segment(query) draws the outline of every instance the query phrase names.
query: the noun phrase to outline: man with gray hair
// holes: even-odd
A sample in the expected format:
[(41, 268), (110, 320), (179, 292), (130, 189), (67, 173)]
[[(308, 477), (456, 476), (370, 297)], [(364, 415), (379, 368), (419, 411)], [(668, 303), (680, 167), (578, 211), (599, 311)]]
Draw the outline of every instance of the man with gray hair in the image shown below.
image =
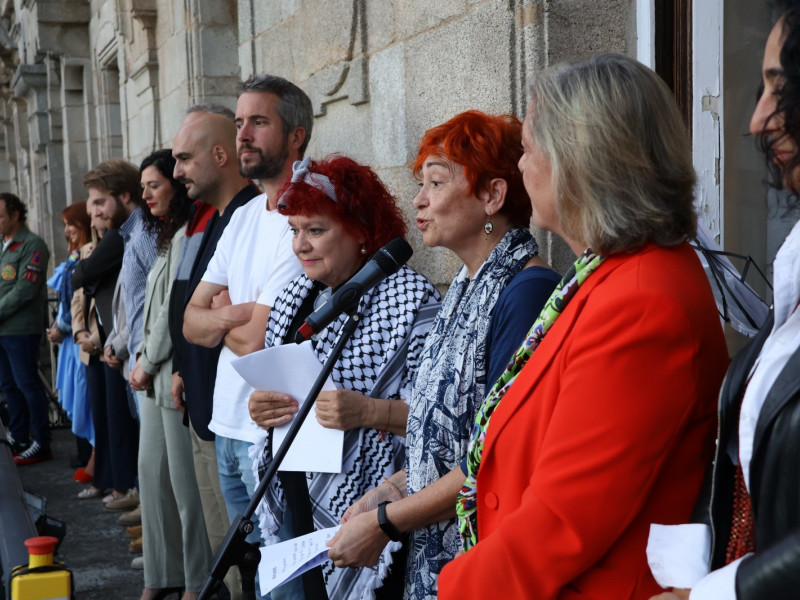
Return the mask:
[[(207, 530), (212, 551), (216, 552), (227, 532), (229, 522), (227, 509), (220, 487), (216, 456), (215, 435), (207, 428), (210, 422), (217, 363), (223, 344), (210, 348), (189, 343), (182, 334), (184, 310), (207, 267), (221, 235), (235, 212), (260, 193), (257, 187), (239, 174), (236, 150), (236, 130), (233, 111), (215, 103), (190, 106), (173, 143), (173, 155), (176, 160), (174, 177), (184, 183), (191, 198), (195, 201), (187, 223), (186, 234), (170, 299), (169, 318), (174, 351), (172, 396), (178, 410), (185, 411), (190, 427), (195, 471)], [(232, 569), (225, 580), (232, 598), (238, 600), (241, 596), (241, 585)]]
[[(240, 175), (259, 180), (266, 191), (235, 212), (219, 241), (214, 254), (186, 309), (183, 332), (189, 342), (211, 348), (223, 343), (217, 366), (210, 431), (216, 434), (216, 448), (220, 481), (230, 519), (244, 512), (256, 487), (248, 450), (261, 434), (249, 415), (248, 400), (253, 390), (230, 365), (234, 358), (263, 348), (266, 327), (271, 307), (280, 291), (303, 271), (292, 251), (290, 230), (286, 219), (276, 211), (278, 193), (291, 176), (293, 162), (301, 159), (310, 139), (313, 117), (310, 99), (297, 86), (279, 77), (264, 75), (249, 78), (239, 86), (235, 122), (238, 133), (236, 139)], [(247, 540), (256, 543), (261, 539), (257, 527)]]

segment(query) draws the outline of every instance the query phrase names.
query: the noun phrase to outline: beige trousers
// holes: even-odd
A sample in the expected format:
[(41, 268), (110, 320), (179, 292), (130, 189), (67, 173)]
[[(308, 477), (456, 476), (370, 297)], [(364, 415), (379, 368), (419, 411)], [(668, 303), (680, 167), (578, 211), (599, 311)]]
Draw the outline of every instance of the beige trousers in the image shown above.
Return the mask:
[(184, 587), (187, 591), (200, 592), (205, 581), (212, 556), (204, 521), (200, 495), (194, 469), (191, 438), (188, 430), (182, 423), (182, 413), (176, 410), (157, 406), (152, 399), (140, 393), (140, 439), (138, 464), (143, 534), (144, 582), (147, 588)]
[[(194, 465), (206, 528), (212, 552), (216, 552), (226, 535), (230, 526), (226, 505), (221, 490), (217, 465), (215, 442), (202, 440), (190, 425), (191, 437)], [(224, 582), (230, 592), (232, 600), (241, 600), (242, 595), (240, 575), (237, 567), (232, 567), (224, 578)]]

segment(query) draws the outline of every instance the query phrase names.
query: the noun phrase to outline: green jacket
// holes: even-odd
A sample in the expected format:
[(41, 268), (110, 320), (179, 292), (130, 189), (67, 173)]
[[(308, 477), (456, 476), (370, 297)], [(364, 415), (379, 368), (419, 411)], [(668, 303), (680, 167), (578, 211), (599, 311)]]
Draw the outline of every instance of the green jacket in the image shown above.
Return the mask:
[(50, 254), (45, 242), (23, 225), (5, 249), (0, 246), (0, 335), (41, 334), (46, 324), (47, 297), (46, 284), (46, 271)]

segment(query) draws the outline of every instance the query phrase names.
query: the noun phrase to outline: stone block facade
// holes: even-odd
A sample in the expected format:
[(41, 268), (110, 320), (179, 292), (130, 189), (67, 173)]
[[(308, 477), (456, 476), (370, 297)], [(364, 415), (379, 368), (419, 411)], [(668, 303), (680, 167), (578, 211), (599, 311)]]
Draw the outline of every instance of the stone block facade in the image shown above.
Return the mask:
[[(314, 104), (315, 126), (309, 153), (316, 157), (339, 151), (373, 166), (396, 195), (411, 224), (416, 186), (408, 170), (423, 131), (468, 108), (525, 115), (527, 83), (532, 73), (544, 66), (606, 50), (632, 54), (635, 48), (634, 0), (153, 0), (0, 0), (0, 187), (14, 191), (31, 205), (31, 225), (47, 238), (59, 262), (67, 249), (61, 233), (60, 212), (67, 204), (85, 199), (81, 176), (98, 161), (120, 156), (136, 163), (154, 149), (169, 146), (187, 106), (201, 102), (218, 102), (233, 108), (236, 82), (254, 73), (269, 72), (291, 79), (308, 92)], [(444, 249), (425, 249), (414, 227), (409, 234), (416, 253), (411, 263), (441, 286), (447, 286), (460, 262)], [(540, 232), (538, 236), (544, 255), (561, 271), (573, 259), (570, 252), (559, 240)]]

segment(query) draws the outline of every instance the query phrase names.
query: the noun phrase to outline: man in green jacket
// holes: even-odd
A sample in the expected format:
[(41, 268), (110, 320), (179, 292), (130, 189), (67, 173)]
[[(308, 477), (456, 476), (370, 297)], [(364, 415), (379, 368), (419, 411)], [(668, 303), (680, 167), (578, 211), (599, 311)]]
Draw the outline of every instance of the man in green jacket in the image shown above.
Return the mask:
[[(48, 424), (48, 400), (38, 373), (39, 343), (44, 324), (47, 301), (45, 274), (49, 258), (49, 251), (44, 241), (26, 227), (27, 209), (16, 195), (8, 193), (0, 193), (0, 234), (3, 238), (0, 253), (0, 388), (5, 396), (10, 417), (9, 440), (13, 449), (15, 463), (21, 466), (52, 459)], [(29, 433), (32, 429), (33, 441), (29, 442)]]

